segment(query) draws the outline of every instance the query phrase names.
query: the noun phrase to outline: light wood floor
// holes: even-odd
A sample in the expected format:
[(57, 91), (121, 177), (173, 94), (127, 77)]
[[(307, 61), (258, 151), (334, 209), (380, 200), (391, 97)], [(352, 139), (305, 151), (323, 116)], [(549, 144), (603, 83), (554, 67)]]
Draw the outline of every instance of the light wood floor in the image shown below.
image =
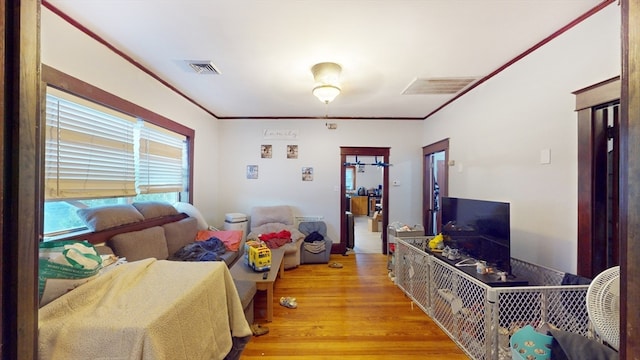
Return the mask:
[[(304, 265), (285, 272), (285, 277), (276, 281), (274, 292), (274, 308), (273, 323), (264, 323), (264, 310), (265, 297), (263, 291), (256, 295), (256, 321), (270, 328), (269, 334), (252, 338), (245, 350), (241, 359), (446, 359), (469, 359), (428, 316), (415, 305), (412, 309), (411, 302), (404, 294), (388, 277), (386, 267), (386, 254), (353, 254), (345, 256), (335, 254), (331, 259), (344, 265), (342, 269), (329, 268), (326, 264)], [(297, 297), (298, 309), (289, 309), (279, 305), (278, 301), (281, 296)]]

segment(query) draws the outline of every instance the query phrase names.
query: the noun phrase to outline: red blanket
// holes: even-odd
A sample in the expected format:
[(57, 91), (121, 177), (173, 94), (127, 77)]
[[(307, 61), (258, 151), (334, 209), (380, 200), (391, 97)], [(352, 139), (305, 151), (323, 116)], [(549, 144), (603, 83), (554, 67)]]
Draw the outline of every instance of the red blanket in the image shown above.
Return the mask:
[(279, 232), (269, 233), (265, 234), (261, 234), (259, 237), (260, 240), (266, 243), (267, 247), (271, 248), (271, 249), (280, 247), (291, 241), (291, 232), (285, 229)]

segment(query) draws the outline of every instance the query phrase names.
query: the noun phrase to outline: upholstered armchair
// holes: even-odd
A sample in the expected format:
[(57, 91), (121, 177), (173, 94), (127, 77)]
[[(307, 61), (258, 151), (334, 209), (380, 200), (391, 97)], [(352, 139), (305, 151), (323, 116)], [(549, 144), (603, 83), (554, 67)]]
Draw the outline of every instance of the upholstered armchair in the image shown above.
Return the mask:
[(283, 265), (285, 269), (289, 269), (294, 268), (300, 265), (300, 249), (305, 236), (298, 230), (294, 224), (294, 217), (292, 207), (285, 205), (277, 206), (258, 206), (252, 208), (250, 219), (250, 226), (251, 230), (248, 239), (257, 239), (262, 234), (278, 233), (285, 229), (291, 233), (291, 241), (280, 247), (284, 249)]
[(298, 227), (301, 233), (305, 235), (305, 240), (300, 251), (300, 262), (303, 264), (328, 263), (331, 254), (332, 240), (327, 237), (327, 227), (325, 221), (308, 221), (306, 222), (301, 222)]

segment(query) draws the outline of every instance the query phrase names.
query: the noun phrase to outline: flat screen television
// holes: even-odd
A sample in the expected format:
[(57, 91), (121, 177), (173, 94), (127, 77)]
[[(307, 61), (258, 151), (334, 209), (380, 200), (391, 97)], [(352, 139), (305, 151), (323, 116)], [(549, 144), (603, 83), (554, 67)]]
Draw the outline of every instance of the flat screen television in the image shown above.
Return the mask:
[(457, 248), (460, 252), (478, 260), (482, 260), (511, 275), (510, 258), (510, 203), (450, 197), (441, 197), (442, 233), (444, 237), (444, 244), (452, 248)]

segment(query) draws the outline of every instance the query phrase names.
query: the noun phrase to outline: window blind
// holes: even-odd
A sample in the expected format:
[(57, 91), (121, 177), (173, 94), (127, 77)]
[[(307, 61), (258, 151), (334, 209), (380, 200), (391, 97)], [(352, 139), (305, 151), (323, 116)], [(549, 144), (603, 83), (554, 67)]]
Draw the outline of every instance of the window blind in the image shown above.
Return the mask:
[(48, 87), (46, 100), (45, 199), (94, 198), (125, 196), (132, 196), (136, 195), (135, 180), (134, 128), (137, 119)]
[(180, 192), (185, 190), (187, 172), (186, 163), (186, 136), (165, 129), (148, 122), (140, 121), (138, 125), (140, 129), (138, 145), (138, 161), (137, 186), (138, 192), (142, 194), (166, 192)]

